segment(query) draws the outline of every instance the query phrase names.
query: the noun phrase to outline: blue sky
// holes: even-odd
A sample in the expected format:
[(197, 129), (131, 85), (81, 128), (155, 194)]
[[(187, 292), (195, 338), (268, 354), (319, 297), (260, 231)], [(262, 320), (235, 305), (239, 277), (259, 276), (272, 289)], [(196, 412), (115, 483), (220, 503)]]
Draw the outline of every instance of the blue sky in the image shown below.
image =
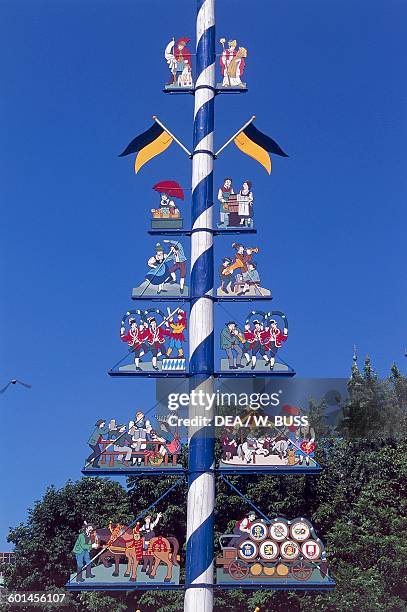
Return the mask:
[[(149, 126), (155, 113), (188, 145), (191, 141), (192, 96), (164, 96), (160, 89), (168, 77), (162, 50), (173, 35), (194, 37), (194, 1), (76, 0), (11, 0), (0, 3), (0, 58), (3, 93), (0, 100), (1, 144), (0, 148), (2, 219), (1, 230), (0, 382), (15, 376), (33, 384), (32, 390), (14, 387), (0, 398), (3, 437), (2, 466), (1, 549), (10, 525), (18, 524), (48, 484), (79, 478), (89, 430), (100, 415), (125, 419), (137, 409), (150, 407), (155, 397), (154, 383), (107, 377), (106, 371), (124, 354), (118, 335), (121, 315), (131, 306), (130, 289), (141, 279), (154, 239), (148, 235), (147, 210), (154, 204), (153, 183), (168, 178), (190, 185), (190, 162), (176, 146), (143, 168), (135, 178), (131, 159), (117, 157), (129, 140)], [(354, 342), (361, 356), (369, 353), (378, 372), (385, 375), (394, 359), (405, 369), (407, 291), (404, 283), (407, 174), (405, 150), (406, 122), (406, 4), (401, 0), (253, 0), (217, 0), (217, 37), (236, 37), (248, 50), (247, 73), (248, 95), (219, 97), (216, 104), (216, 142), (219, 146), (254, 113), (257, 126), (276, 139), (291, 157), (275, 159), (271, 177), (257, 164), (230, 146), (217, 162), (215, 184), (231, 174), (237, 183), (246, 178), (252, 179), (258, 227), (259, 265), (274, 295), (273, 308), (284, 310), (290, 319), (290, 337), (283, 356), (301, 376), (340, 377), (348, 374)], [(216, 253), (218, 259), (229, 249), (221, 238)]]

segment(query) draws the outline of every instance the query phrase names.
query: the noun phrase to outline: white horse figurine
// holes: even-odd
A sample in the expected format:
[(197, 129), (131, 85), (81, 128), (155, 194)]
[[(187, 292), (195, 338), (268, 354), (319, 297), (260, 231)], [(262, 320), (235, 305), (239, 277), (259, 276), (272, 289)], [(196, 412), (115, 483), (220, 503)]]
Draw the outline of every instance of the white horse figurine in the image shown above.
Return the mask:
[(255, 438), (249, 438), (248, 440), (238, 446), (237, 453), (239, 458), (243, 460), (247, 463), (251, 463), (254, 455), (260, 455), (267, 456), (268, 452), (267, 450), (263, 448), (264, 438), (259, 438), (258, 440)]

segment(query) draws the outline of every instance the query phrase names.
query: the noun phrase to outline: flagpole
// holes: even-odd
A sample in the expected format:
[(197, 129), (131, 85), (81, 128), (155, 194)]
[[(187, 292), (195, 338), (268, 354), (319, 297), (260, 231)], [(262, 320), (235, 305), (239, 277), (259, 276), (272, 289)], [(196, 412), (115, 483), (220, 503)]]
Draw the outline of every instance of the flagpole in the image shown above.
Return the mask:
[[(190, 393), (201, 390), (206, 394), (213, 394), (214, 352), (213, 292), (214, 279), (213, 244), (213, 226), (213, 146), (215, 78), (215, 0), (197, 0), (196, 43), (197, 66), (196, 71), (192, 166), (192, 213), (190, 307), (189, 333)], [(188, 435), (189, 445), (186, 562), (186, 589), (184, 603), (184, 612), (212, 612), (214, 572), (213, 561), (213, 542), (215, 487), (214, 466), (214, 434), (212, 426), (189, 427)], [(213, 419), (213, 410), (208, 410), (204, 402), (194, 406), (190, 400), (189, 416), (202, 415)]]
[(256, 117), (257, 116), (253, 115), (250, 120), (245, 123), (242, 128), (239, 129), (222, 147), (216, 152), (215, 157), (217, 157), (237, 136), (249, 125), (255, 120)]
[(153, 115), (152, 117), (157, 124), (160, 125), (167, 134), (172, 137), (175, 142), (187, 153), (189, 157), (191, 157), (191, 153), (172, 132), (169, 131), (165, 126), (157, 117)]

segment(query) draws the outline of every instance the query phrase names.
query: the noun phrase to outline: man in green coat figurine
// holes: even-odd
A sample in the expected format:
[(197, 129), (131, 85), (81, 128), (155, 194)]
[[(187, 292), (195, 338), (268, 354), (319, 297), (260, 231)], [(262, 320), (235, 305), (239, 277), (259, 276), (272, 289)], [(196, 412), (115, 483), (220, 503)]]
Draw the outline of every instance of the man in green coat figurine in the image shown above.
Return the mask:
[(241, 362), (243, 351), (239, 341), (239, 331), (236, 326), (236, 322), (230, 321), (226, 323), (226, 324), (221, 333), (220, 341), (221, 349), (225, 350), (229, 361), (229, 369), (236, 369), (244, 367)]
[(103, 419), (99, 419), (95, 424), (95, 428), (90, 437), (88, 441), (88, 444), (92, 450), (92, 452), (86, 460), (87, 464), (91, 463), (93, 468), (99, 468), (99, 461), (101, 452), (100, 445), (103, 435), (106, 435), (109, 431), (109, 427), (104, 426), (107, 425)]
[(91, 560), (89, 551), (93, 548), (97, 548), (97, 544), (92, 542), (91, 535), (94, 530), (94, 527), (85, 521), (81, 531), (76, 540), (73, 548), (73, 552), (76, 556), (77, 570), (76, 582), (84, 582), (83, 571), (84, 566), (86, 566), (86, 578), (92, 578), (96, 576), (91, 573)]

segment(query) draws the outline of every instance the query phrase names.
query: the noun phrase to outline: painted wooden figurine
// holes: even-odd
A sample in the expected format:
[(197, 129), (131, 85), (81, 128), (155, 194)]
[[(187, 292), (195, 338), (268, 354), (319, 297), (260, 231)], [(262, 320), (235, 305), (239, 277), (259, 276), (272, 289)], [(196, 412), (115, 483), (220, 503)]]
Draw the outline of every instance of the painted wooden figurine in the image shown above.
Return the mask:
[(253, 259), (254, 255), (260, 252), (258, 247), (247, 247), (238, 243), (233, 243), (232, 248), (234, 252), (231, 256), (224, 257), (219, 270), (220, 286), (217, 290), (217, 296), (222, 297), (251, 296), (271, 296), (270, 290), (261, 287), (261, 282), (259, 273), (257, 268), (257, 264)]
[(174, 37), (167, 45), (164, 53), (171, 75), (171, 80), (165, 85), (166, 89), (173, 89), (192, 88), (193, 86), (191, 58), (191, 54), (187, 46), (190, 41), (189, 38), (184, 37), (176, 41)]
[[(235, 321), (231, 320), (225, 323), (220, 335), (220, 348), (225, 351), (227, 359), (221, 359), (221, 371), (241, 369), (243, 371), (283, 372), (291, 370), (288, 365), (276, 361), (276, 355), (288, 338), (288, 323), (286, 315), (280, 311), (265, 312), (261, 311), (251, 311), (247, 316), (244, 325), (240, 325)], [(277, 323), (277, 319), (282, 320), (282, 327)]]
[(180, 210), (174, 200), (175, 199), (182, 201), (184, 200), (184, 191), (177, 181), (171, 180), (166, 180), (155, 183), (153, 190), (160, 194), (160, 198), (159, 207), (151, 209), (151, 229), (181, 229), (183, 226), (183, 221)]
[(178, 240), (166, 239), (160, 243), (156, 243), (154, 254), (147, 260), (147, 268), (144, 281), (137, 287), (133, 289), (132, 297), (136, 299), (154, 297), (164, 293), (164, 297), (178, 297), (184, 295), (188, 295), (188, 289), (185, 284), (187, 271), (187, 258), (184, 251), (183, 245)]
[(89, 470), (93, 472), (95, 468), (112, 471), (112, 473), (119, 472), (125, 469), (127, 474), (130, 468), (138, 469), (143, 468), (157, 468), (169, 470), (180, 467), (179, 461), (182, 445), (178, 428), (169, 424), (170, 419), (164, 416), (157, 415), (146, 417), (143, 412), (137, 411), (133, 419), (126, 423), (118, 423), (115, 418), (110, 419), (107, 425), (105, 420), (99, 419), (91, 433), (88, 443), (93, 452), (86, 460), (84, 470)]
[(186, 370), (186, 361), (184, 347), (186, 339), (184, 332), (187, 328), (187, 315), (185, 310), (179, 307), (171, 309), (167, 307), (167, 315), (159, 309), (152, 308), (145, 310), (128, 311), (121, 321), (120, 334), (121, 340), (126, 343), (135, 363), (119, 367), (119, 372), (134, 374), (153, 371), (175, 371)]
[(226, 39), (221, 37), (220, 42), (223, 50), (220, 59), (220, 63), (222, 78), (221, 87), (228, 88), (246, 88), (246, 84), (242, 80), (245, 69), (247, 54), (247, 49), (243, 47), (238, 47), (236, 39), (232, 39), (228, 41), (226, 47)]
[(254, 199), (252, 189), (252, 182), (246, 179), (239, 190), (235, 193), (231, 177), (226, 177), (218, 190), (218, 200), (220, 207), (220, 222), (218, 225), (219, 228), (253, 228), (253, 203)]
[(274, 426), (272, 415), (266, 419), (264, 415), (261, 419), (254, 420), (243, 419), (242, 424), (238, 424), (235, 428), (223, 431), (220, 437), (222, 449), (222, 456), (220, 462), (220, 468), (248, 468), (262, 470), (269, 470), (277, 473), (282, 469), (293, 473), (305, 471), (309, 468), (318, 467), (314, 458), (315, 444), (315, 431), (313, 427), (303, 427), (295, 425), (292, 432), (285, 428)]
[[(179, 541), (174, 537), (162, 535), (161, 520), (162, 515), (159, 511), (155, 516), (149, 514), (139, 521), (134, 522), (128, 525), (123, 523), (110, 521), (107, 527), (97, 528), (86, 524), (83, 530), (76, 540), (73, 551), (77, 559), (78, 571), (70, 577), (70, 582), (105, 583), (120, 585), (120, 583), (136, 582), (148, 585), (154, 584), (179, 584)], [(88, 553), (91, 548), (95, 549), (96, 556), (91, 560)], [(87, 570), (83, 578), (83, 567)]]
[(221, 552), (216, 559), (218, 583), (259, 583), (259, 589), (262, 583), (298, 586), (298, 582), (312, 582), (315, 589), (332, 582), (329, 576), (325, 548), (309, 521), (302, 517), (291, 520), (281, 517), (277, 517), (270, 521), (256, 518), (254, 511), (248, 514), (238, 517), (231, 532), (223, 534), (219, 539)]

